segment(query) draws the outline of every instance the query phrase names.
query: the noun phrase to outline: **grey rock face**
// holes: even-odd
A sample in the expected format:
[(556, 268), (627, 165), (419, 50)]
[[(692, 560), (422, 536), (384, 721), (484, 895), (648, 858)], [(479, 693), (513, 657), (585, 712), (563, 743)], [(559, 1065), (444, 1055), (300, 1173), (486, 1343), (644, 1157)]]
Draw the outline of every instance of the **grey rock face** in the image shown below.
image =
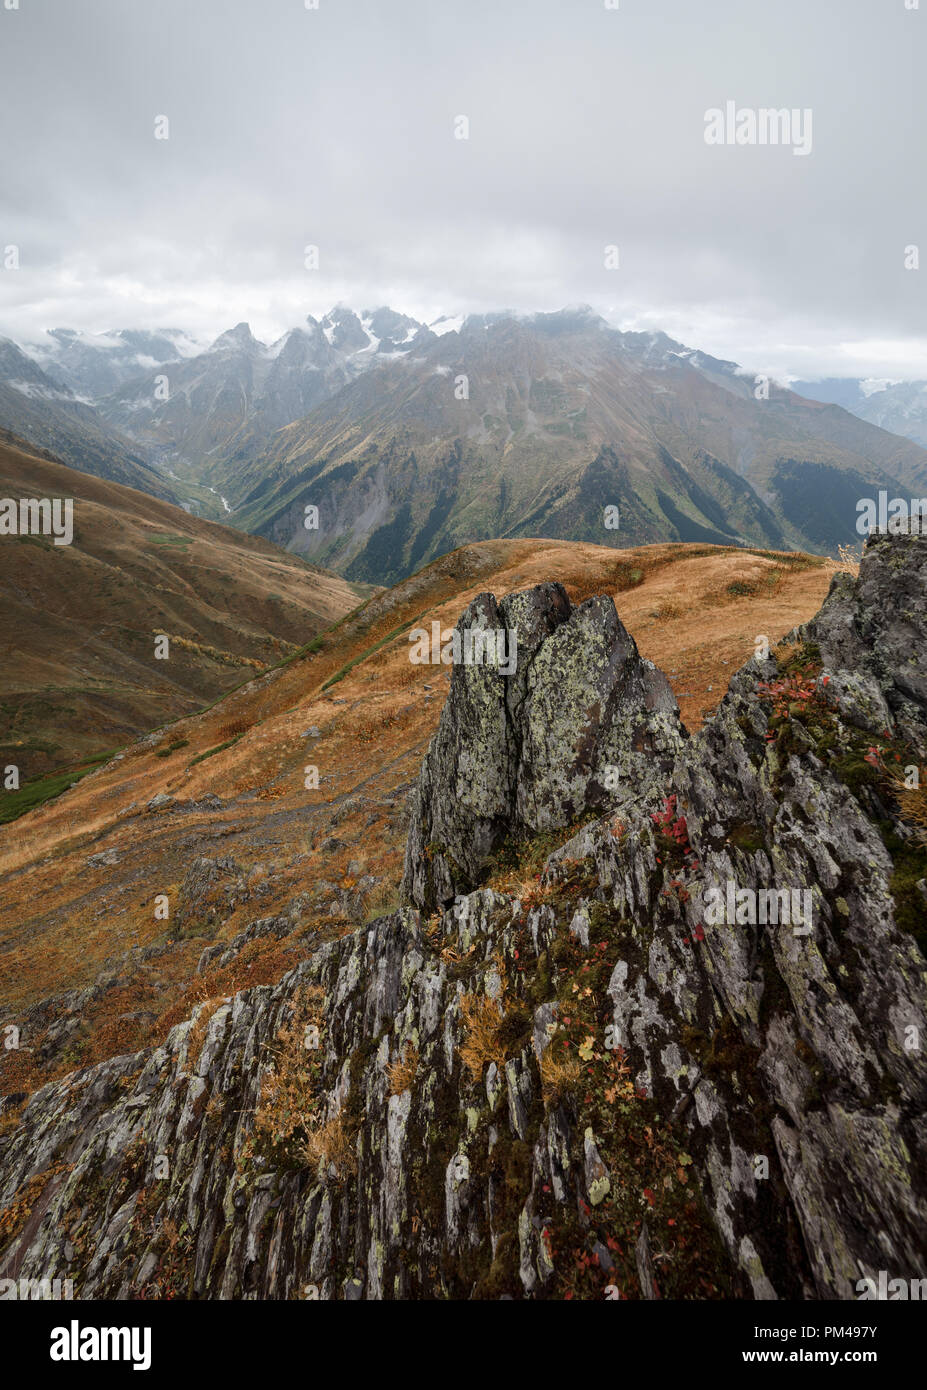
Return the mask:
[[(606, 1280), (633, 1297), (855, 1298), (861, 1278), (920, 1276), (927, 1251), (927, 1002), (917, 833), (864, 755), (871, 745), (915, 761), (926, 746), (927, 540), (893, 537), (869, 545), (858, 582), (838, 577), (819, 616), (793, 637), (792, 658), (748, 663), (699, 735), (685, 741), (664, 689), (599, 599), (571, 612), (554, 585), (500, 602), (483, 595), (466, 619), (520, 622), (531, 661), (508, 681), (488, 670), (455, 671), (447, 710), (422, 770), (412, 836), (458, 835), (441, 876), (412, 864), (409, 890), (429, 906), (451, 888), (462, 896), (429, 920), (410, 906), (318, 949), (279, 982), (203, 1004), (157, 1048), (87, 1068), (32, 1095), (19, 1126), (0, 1137), (0, 1205), (15, 1213), (29, 1193), (29, 1221), (6, 1223), (0, 1276), (74, 1277), (78, 1297), (333, 1298), (562, 1298), (584, 1268), (581, 1296), (600, 1297)], [(550, 855), (542, 881), (525, 902), (484, 887), (462, 891), (510, 817), (528, 829), (599, 806), (598, 758), (640, 758), (634, 789)], [(810, 894), (810, 916), (773, 922), (708, 910), (730, 885), (740, 893), (779, 889)], [(294, 1128), (285, 1103), (270, 1104), (272, 1138), (258, 1122), (283, 1080), (297, 1086), (303, 1119)], [(557, 685), (576, 712), (573, 739), (552, 698)], [(468, 781), (455, 783), (457, 748), (470, 757)], [(485, 764), (463, 733), (488, 739)], [(463, 837), (469, 812), (477, 849)], [(789, 680), (814, 693), (798, 701)]]
[(498, 664), (455, 663), (447, 703), (423, 765), (408, 838), (403, 887), (407, 899), (421, 909), (447, 904), (477, 884), (491, 854), (506, 841), (561, 828), (581, 817), (655, 790), (685, 738), (672, 690), (663, 674), (642, 659), (608, 597), (591, 598), (574, 610), (560, 584), (546, 584), (501, 600), (487, 593), (474, 600), (456, 625), (462, 644), (467, 631), (486, 629), (516, 634), (516, 670), (504, 675)]
[(220, 943), (204, 948), (197, 965), (197, 974), (203, 974), (211, 967), (223, 968), (236, 959), (246, 945), (257, 939), (268, 937), (280, 939), (293, 930), (293, 921), (288, 915), (258, 919), (250, 924), (245, 930), (235, 936), (229, 944)]
[(924, 739), (924, 709), (927, 704), (927, 654), (923, 638), (927, 597), (927, 537), (876, 535), (870, 540), (856, 586), (846, 574), (836, 574), (826, 604), (805, 631), (819, 646), (827, 669), (844, 673), (855, 722), (874, 733), (896, 726), (922, 759), (927, 755)]
[(180, 886), (176, 921), (179, 928), (184, 929), (196, 922), (212, 925), (221, 923), (233, 910), (237, 903), (248, 897), (248, 890), (241, 867), (229, 856), (217, 858), (200, 857), (193, 861)]
[(117, 850), (113, 849), (109, 849), (90, 856), (87, 860), (87, 866), (91, 868), (110, 866), (114, 866), (120, 862), (120, 856)]

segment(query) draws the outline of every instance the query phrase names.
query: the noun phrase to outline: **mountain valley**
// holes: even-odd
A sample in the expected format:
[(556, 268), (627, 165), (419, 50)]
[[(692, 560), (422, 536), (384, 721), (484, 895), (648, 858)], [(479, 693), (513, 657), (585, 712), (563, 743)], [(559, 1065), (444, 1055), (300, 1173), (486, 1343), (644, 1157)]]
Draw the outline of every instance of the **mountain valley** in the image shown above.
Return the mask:
[[(68, 467), (8, 434), (0, 436), (0, 497), (67, 497), (73, 506), (73, 542), (62, 546), (41, 534), (4, 535), (0, 541), (0, 584), (5, 622), (2, 691), (0, 695), (0, 763), (15, 768), (25, 805), (50, 774), (57, 778), (163, 721), (201, 708), (238, 684), (298, 651), (370, 593), (370, 586), (355, 586), (259, 539), (207, 522), (149, 494)], [(18, 802), (9, 788), (0, 807), (5, 817)], [(157, 636), (169, 639), (165, 656), (156, 655)]]
[[(385, 307), (357, 314), (342, 304), (318, 321), (311, 317), (267, 346), (242, 322), (202, 350), (181, 334), (104, 334), (101, 342), (57, 329), (34, 355), (46, 391), (81, 392), (110, 442), (106, 459), (86, 451), (80, 467), (141, 486), (177, 500), (190, 511), (259, 535), (357, 581), (392, 584), (455, 546), (500, 535), (578, 539), (618, 548), (667, 540), (832, 551), (840, 544), (858, 544), (856, 503), (883, 490), (908, 497), (927, 493), (927, 450), (828, 401), (807, 398), (656, 333), (619, 332), (587, 308), (524, 317), (501, 313), (422, 323)], [(52, 449), (56, 439), (28, 415), (34, 399), (17, 392), (5, 419), (8, 427)], [(15, 371), (22, 378), (30, 361), (10, 345), (0, 376)], [(137, 456), (130, 479), (123, 455), (127, 449)], [(172, 355), (154, 363), (158, 348)]]

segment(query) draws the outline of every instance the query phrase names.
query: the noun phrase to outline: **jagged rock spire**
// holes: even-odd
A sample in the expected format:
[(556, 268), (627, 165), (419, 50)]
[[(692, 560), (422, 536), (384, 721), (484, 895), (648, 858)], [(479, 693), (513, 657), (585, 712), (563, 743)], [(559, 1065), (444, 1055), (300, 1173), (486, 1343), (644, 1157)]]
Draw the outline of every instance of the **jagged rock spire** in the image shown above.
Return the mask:
[(642, 658), (607, 596), (592, 597), (574, 609), (561, 584), (547, 583), (499, 600), (487, 593), (475, 598), (456, 624), (462, 652), (467, 633), (477, 630), (507, 633), (508, 672), (495, 663), (455, 661), (449, 696), (420, 774), (407, 848), (403, 889), (406, 900), (423, 909), (445, 904), (476, 886), (489, 857), (505, 840), (565, 827), (577, 819), (656, 789), (686, 736), (667, 677)]

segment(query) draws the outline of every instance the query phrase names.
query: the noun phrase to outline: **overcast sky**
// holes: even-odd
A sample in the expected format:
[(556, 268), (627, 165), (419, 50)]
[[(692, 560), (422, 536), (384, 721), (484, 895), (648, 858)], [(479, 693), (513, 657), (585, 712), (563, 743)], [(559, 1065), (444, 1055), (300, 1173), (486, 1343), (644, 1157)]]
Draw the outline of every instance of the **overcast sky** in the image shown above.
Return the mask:
[[(321, 0), (313, 11), (301, 0), (18, 0), (0, 0), (0, 247), (19, 246), (20, 270), (0, 270), (0, 334), (35, 339), (44, 329), (178, 326), (208, 338), (245, 318), (266, 339), (341, 300), (359, 309), (386, 303), (427, 320), (443, 313), (509, 308), (532, 312), (587, 301), (620, 327), (661, 328), (691, 345), (778, 374), (927, 377), (927, 1), (869, 0), (622, 0), (616, 10), (599, 0)], [(780, 146), (707, 145), (705, 113), (732, 100), (741, 108), (811, 108), (811, 153)], [(905, 270), (905, 247), (919, 244), (923, 269)], [(304, 268), (305, 246), (319, 246), (319, 270)], [(170, 139), (155, 140), (155, 118), (167, 115)], [(454, 139), (455, 117), (469, 119), (469, 140)], [(619, 269), (603, 266), (607, 245), (619, 247)]]

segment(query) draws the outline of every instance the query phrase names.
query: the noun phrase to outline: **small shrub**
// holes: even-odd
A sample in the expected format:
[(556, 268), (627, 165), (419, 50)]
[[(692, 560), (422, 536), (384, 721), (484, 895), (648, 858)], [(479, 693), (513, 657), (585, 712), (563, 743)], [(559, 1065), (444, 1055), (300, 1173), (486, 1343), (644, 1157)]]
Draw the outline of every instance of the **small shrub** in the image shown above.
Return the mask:
[(253, 721), (243, 716), (239, 716), (221, 725), (217, 732), (220, 740), (227, 741), (240, 737), (251, 729)]
[(162, 748), (157, 749), (155, 755), (159, 758), (165, 758), (184, 747), (189, 746), (189, 739), (179, 739), (174, 741)]
[[(825, 675), (818, 680), (817, 675), (797, 673), (772, 682), (758, 682), (757, 693), (760, 699), (771, 701), (773, 706), (772, 723), (800, 716), (806, 708), (811, 706), (826, 707), (827, 701), (824, 692), (830, 678)], [(772, 730), (766, 734), (767, 742), (776, 739), (776, 731)]]
[(181, 917), (172, 919), (167, 929), (167, 940), (172, 941), (181, 941), (197, 939), (211, 940), (217, 935), (218, 925), (207, 917), (201, 918), (194, 917), (186, 919)]

